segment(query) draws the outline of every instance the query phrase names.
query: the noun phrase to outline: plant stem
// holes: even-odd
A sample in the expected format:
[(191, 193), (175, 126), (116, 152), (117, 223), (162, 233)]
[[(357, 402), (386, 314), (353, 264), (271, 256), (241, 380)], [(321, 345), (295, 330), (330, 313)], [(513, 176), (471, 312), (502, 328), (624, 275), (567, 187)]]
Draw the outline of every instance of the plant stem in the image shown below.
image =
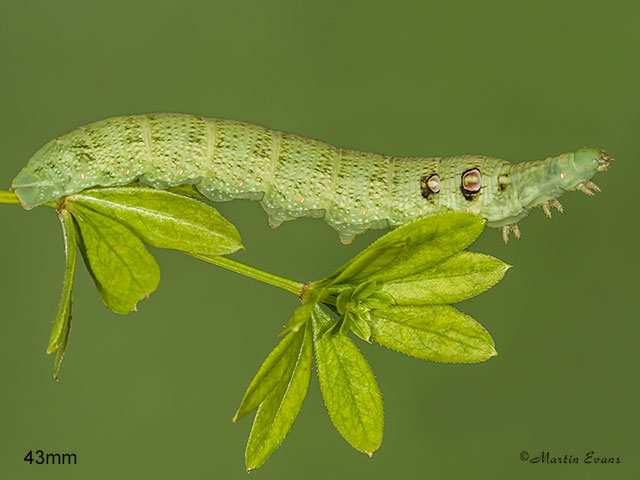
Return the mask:
[(221, 256), (210, 256), (194, 253), (190, 253), (191, 256), (240, 274), (277, 287), (299, 296), (305, 285), (288, 279), (277, 276), (249, 266)]
[[(20, 202), (17, 196), (13, 192), (0, 190), (0, 204), (11, 204), (20, 205)], [(54, 208), (58, 208), (58, 204), (54, 201), (53, 201), (42, 204), (42, 205)]]
[[(197, 254), (190, 254), (195, 257), (243, 275), (277, 287), (298, 295), (300, 295), (304, 286), (303, 284), (268, 273), (221, 256), (209, 256)], [(18, 197), (12, 192), (0, 190), (0, 204), (20, 204)], [(54, 202), (47, 202), (45, 206), (57, 207)]]
[(0, 191), (0, 203), (11, 204), (18, 204), (20, 203), (17, 197), (14, 193), (7, 191)]

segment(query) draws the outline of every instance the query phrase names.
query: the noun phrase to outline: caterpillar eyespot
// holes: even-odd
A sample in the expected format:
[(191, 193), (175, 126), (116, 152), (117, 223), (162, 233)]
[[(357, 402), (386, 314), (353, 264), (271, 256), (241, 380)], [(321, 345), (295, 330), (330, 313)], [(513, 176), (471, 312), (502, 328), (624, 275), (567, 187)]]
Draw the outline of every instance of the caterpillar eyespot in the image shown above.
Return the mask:
[(463, 173), (461, 180), (461, 188), (464, 198), (469, 201), (474, 199), (476, 195), (480, 192), (482, 185), (482, 176), (478, 168), (474, 168)]
[(212, 202), (241, 198), (259, 201), (269, 217), (269, 224), (275, 227), (286, 221), (301, 217), (320, 217), (338, 231), (342, 243), (349, 243), (354, 236), (368, 229), (399, 226), (422, 216), (448, 211), (469, 211), (487, 219), (487, 225), (501, 229), (506, 240), (510, 231), (520, 235), (516, 223), (538, 205), (550, 216), (550, 207), (559, 205), (556, 199), (566, 191), (579, 190), (591, 194), (598, 188), (590, 180), (596, 172), (606, 170), (613, 159), (600, 149), (587, 148), (538, 161), (513, 163), (496, 158), (477, 155), (405, 158), (338, 148), (317, 140), (238, 121), (202, 118), (194, 115), (164, 113), (115, 117), (87, 125), (52, 140), (35, 153), (13, 181), (12, 188), (24, 207), (28, 209), (95, 186), (120, 186), (136, 181), (159, 190), (182, 185), (192, 185)]
[(425, 181), (421, 181), (421, 185), (422, 195), (425, 199), (429, 199), (440, 191), (440, 177), (436, 174), (431, 174)]
[(433, 175), (428, 179), (427, 184), (427, 186), (432, 193), (439, 193), (440, 189), (440, 180), (438, 175)]
[(464, 173), (462, 177), (462, 185), (465, 191), (469, 193), (475, 193), (479, 192), (482, 184), (482, 179), (479, 169), (475, 168)]

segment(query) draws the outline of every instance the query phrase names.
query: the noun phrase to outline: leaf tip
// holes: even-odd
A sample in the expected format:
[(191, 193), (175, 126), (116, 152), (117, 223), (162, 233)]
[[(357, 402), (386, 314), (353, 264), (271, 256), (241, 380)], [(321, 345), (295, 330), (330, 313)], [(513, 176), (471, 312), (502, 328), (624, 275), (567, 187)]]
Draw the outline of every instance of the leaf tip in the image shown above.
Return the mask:
[(256, 467), (246, 467), (246, 473), (249, 474), (254, 470), (255, 470)]
[(376, 452), (372, 451), (370, 452), (365, 452), (369, 457), (371, 459), (373, 458), (373, 454)]
[(51, 355), (50, 354), (55, 352), (59, 347), (60, 346), (56, 343), (51, 343), (47, 346), (46, 353), (47, 355)]
[(493, 347), (492, 346), (491, 351), (489, 355), (489, 358), (498, 356), (499, 354), (497, 350)]

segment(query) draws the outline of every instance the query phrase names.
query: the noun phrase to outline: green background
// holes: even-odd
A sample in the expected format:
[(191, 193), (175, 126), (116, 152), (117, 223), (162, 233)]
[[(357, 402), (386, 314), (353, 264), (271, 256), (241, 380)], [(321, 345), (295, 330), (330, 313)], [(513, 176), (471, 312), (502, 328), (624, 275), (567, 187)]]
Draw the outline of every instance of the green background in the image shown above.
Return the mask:
[[(553, 478), (638, 478), (638, 342), (640, 335), (637, 304), (638, 228), (636, 180), (640, 174), (640, 37), (636, 2), (557, 1), (527, 2), (322, 2), (116, 1), (1, 2), (0, 11), (0, 184), (3, 189), (38, 147), (53, 137), (85, 123), (120, 114), (172, 111), (239, 119), (318, 138), (340, 146), (399, 155), (488, 154), (516, 161), (542, 158), (589, 145), (605, 148), (617, 159), (612, 169), (594, 179), (604, 190), (593, 199), (577, 192), (561, 198), (567, 212), (548, 220), (537, 210), (520, 223), (524, 239), (504, 245), (497, 230), (486, 230), (471, 250), (492, 254), (515, 266), (497, 287), (458, 306), (490, 329), (501, 355), (483, 364), (455, 365), (429, 363), (358, 342), (375, 371), (384, 396), (386, 415), (384, 443), (372, 460), (350, 448), (330, 424), (314, 373), (303, 409), (285, 443), (254, 476), (261, 478)], [(63, 255), (59, 226), (52, 210), (1, 206), (0, 241), (2, 347), (0, 351), (0, 475), (4, 478), (245, 478), (243, 453), (252, 420), (230, 421), (249, 382), (296, 303), (294, 296), (173, 252), (156, 251), (163, 276), (159, 290), (134, 314), (120, 317), (103, 307), (83, 266), (76, 280), (74, 325), (59, 384), (51, 379), (52, 360), (44, 352), (62, 283)], [(258, 204), (238, 201), (217, 206), (241, 231), (247, 250), (233, 258), (302, 282), (322, 277), (381, 234), (371, 231), (346, 248), (338, 243), (336, 233), (322, 221), (305, 219), (271, 230)], [(587, 451), (622, 459), (619, 465), (535, 465), (519, 460), (521, 450), (582, 457)], [(22, 461), (27, 451), (76, 452), (77, 466), (36, 466)]]

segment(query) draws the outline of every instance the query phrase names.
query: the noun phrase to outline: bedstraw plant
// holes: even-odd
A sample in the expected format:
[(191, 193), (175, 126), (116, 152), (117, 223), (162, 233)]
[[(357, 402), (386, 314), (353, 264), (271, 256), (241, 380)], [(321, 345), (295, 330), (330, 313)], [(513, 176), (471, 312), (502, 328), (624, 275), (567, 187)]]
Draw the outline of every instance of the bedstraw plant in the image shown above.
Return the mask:
[[(479, 323), (450, 305), (483, 292), (501, 280), (509, 266), (496, 258), (464, 250), (481, 234), (486, 220), (470, 213), (454, 212), (431, 215), (390, 231), (329, 275), (317, 281), (302, 283), (277, 276), (224, 257), (243, 248), (238, 230), (212, 207), (196, 198), (198, 192), (185, 186), (168, 192), (136, 185), (124, 187), (88, 189), (45, 204), (55, 209), (62, 226), (66, 258), (63, 290), (46, 351), (55, 355), (53, 375), (57, 381), (62, 359), (68, 346), (73, 316), (73, 284), (78, 250), (106, 307), (122, 315), (136, 310), (139, 302), (152, 294), (160, 282), (160, 268), (145, 245), (176, 250), (287, 291), (299, 297), (301, 305), (295, 309), (279, 334), (280, 340), (251, 381), (234, 416), (234, 423), (257, 409), (246, 448), (246, 469), (258, 469), (285, 439), (304, 401), (310, 380), (314, 353), (318, 378), (328, 413), (337, 430), (354, 448), (371, 456), (380, 447), (383, 431), (383, 401), (374, 373), (356, 345), (358, 341), (373, 342), (418, 358), (440, 362), (480, 362), (497, 355), (492, 337)], [(0, 203), (20, 204), (13, 193), (0, 191)]]

